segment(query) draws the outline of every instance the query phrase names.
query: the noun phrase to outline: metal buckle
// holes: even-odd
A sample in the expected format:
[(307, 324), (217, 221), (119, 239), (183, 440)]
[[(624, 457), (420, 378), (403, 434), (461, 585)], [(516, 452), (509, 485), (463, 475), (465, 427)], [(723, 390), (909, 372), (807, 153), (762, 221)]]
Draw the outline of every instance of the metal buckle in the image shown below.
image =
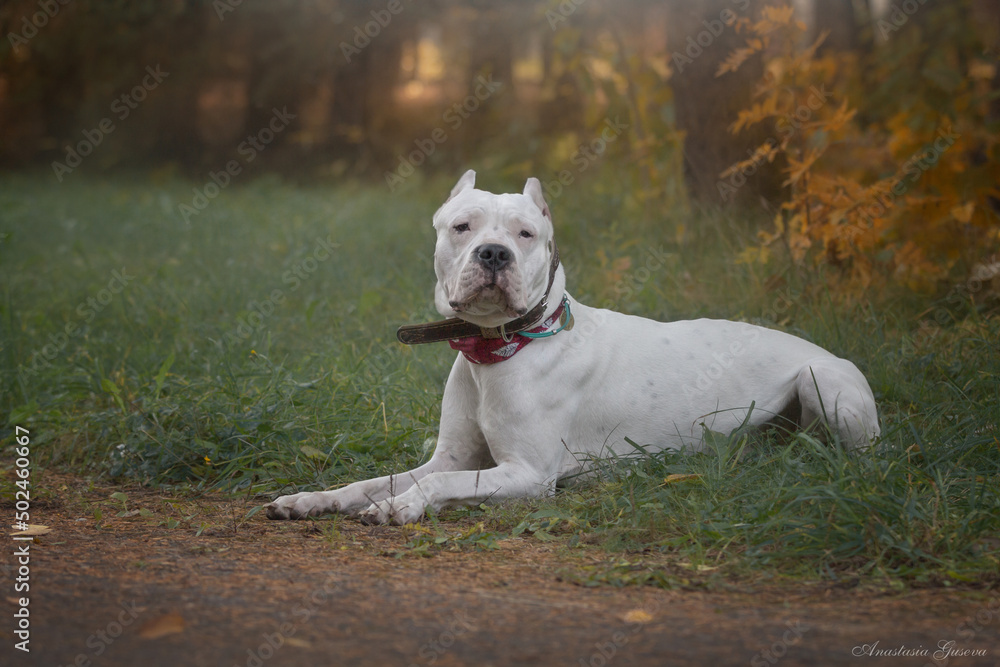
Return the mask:
[(482, 337), (486, 339), (495, 339), (500, 338), (504, 340), (504, 342), (512, 342), (514, 333), (508, 334), (506, 330), (506, 324), (499, 327), (489, 328), (480, 327)]
[[(500, 338), (509, 343), (513, 340), (514, 335), (531, 328), (537, 321), (526, 325), (516, 331), (508, 333), (506, 327), (508, 323), (493, 328), (480, 327), (481, 336), (486, 339), (495, 339)], [(547, 300), (548, 296), (546, 293), (540, 303), (531, 310), (539, 309), (543, 314), (544, 318), (544, 312), (547, 308)]]

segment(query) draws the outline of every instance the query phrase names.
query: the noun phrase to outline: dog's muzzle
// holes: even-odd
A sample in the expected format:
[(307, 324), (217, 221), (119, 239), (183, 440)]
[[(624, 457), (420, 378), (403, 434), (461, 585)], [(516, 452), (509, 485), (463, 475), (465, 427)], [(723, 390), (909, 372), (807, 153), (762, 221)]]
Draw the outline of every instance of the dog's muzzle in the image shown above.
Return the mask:
[(540, 321), (547, 308), (547, 301), (555, 279), (557, 269), (560, 263), (558, 248), (553, 239), (549, 271), (548, 282), (542, 298), (535, 306), (524, 315), (499, 327), (483, 328), (459, 318), (455, 318), (424, 324), (401, 326), (397, 332), (397, 337), (400, 342), (409, 345), (437, 342), (472, 336), (481, 336), (485, 338), (500, 338), (507, 340), (513, 334), (530, 329)]

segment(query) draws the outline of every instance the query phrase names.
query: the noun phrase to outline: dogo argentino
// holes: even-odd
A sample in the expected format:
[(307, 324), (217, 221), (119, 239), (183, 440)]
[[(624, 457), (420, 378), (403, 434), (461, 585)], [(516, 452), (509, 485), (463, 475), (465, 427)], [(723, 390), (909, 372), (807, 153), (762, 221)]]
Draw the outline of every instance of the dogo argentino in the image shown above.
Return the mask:
[[(727, 433), (742, 425), (765, 426), (780, 416), (804, 429), (823, 422), (844, 447), (865, 447), (880, 433), (873, 393), (856, 365), (796, 336), (746, 323), (705, 319), (664, 323), (579, 304), (566, 291), (550, 213), (538, 179), (529, 178), (522, 194), (494, 194), (474, 188), (475, 171), (465, 172), (432, 220), (437, 233), (435, 307), (448, 321), (400, 328), (399, 339), (409, 344), (447, 340), (458, 351), (444, 391), (438, 441), (430, 461), (410, 471), (354, 483), (338, 490), (299, 493), (278, 498), (266, 510), (271, 519), (295, 519), (335, 512), (356, 516), (367, 522), (403, 524), (419, 520), (426, 510), (482, 503), (487, 500), (552, 494), (559, 480), (582, 472), (594, 457), (635, 452), (625, 438), (654, 450), (702, 446), (704, 429)], [(703, 370), (716, 364), (721, 353), (728, 362), (725, 374), (706, 384)]]

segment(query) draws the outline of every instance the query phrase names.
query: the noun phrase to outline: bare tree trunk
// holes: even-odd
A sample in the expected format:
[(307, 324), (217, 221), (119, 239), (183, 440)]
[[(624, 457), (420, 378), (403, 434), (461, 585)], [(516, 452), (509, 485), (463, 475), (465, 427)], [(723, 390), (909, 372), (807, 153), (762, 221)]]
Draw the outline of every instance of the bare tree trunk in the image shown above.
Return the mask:
[[(973, 16), (977, 34), (985, 49), (984, 56), (995, 64), (1000, 65), (1000, 3), (995, 0), (973, 0), (972, 4)], [(990, 118), (994, 120), (1000, 118), (1000, 96), (995, 96), (990, 105)], [(993, 92), (1000, 91), (1000, 67), (997, 66), (990, 86)]]
[[(757, 147), (766, 138), (760, 129), (733, 136), (728, 130), (738, 111), (749, 106), (753, 86), (764, 72), (758, 58), (744, 64), (737, 75), (715, 77), (719, 65), (733, 49), (743, 44), (743, 36), (737, 34), (732, 24), (735, 18), (748, 15), (738, 11), (730, 0), (706, 0), (700, 4), (676, 8), (668, 29), (668, 44), (673, 72), (670, 83), (674, 89), (677, 128), (684, 132), (685, 171), (689, 188), (693, 196), (705, 202), (723, 203), (719, 188), (719, 174), (736, 162), (748, 157), (747, 151)], [(775, 196), (780, 186), (777, 176), (768, 176), (761, 170), (736, 193), (739, 200), (752, 195)]]
[(829, 33), (826, 39), (820, 48), (819, 53), (851, 51), (856, 50), (861, 42), (855, 10), (855, 0), (814, 0), (813, 40), (825, 31)]

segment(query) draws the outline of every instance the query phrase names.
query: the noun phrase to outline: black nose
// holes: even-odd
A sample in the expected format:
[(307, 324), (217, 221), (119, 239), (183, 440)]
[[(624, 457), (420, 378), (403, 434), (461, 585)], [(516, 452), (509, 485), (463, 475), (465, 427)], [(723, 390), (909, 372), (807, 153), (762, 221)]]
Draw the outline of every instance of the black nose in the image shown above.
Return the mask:
[(497, 244), (485, 244), (475, 249), (474, 254), (477, 260), (487, 268), (497, 273), (511, 263), (511, 252), (504, 246)]

